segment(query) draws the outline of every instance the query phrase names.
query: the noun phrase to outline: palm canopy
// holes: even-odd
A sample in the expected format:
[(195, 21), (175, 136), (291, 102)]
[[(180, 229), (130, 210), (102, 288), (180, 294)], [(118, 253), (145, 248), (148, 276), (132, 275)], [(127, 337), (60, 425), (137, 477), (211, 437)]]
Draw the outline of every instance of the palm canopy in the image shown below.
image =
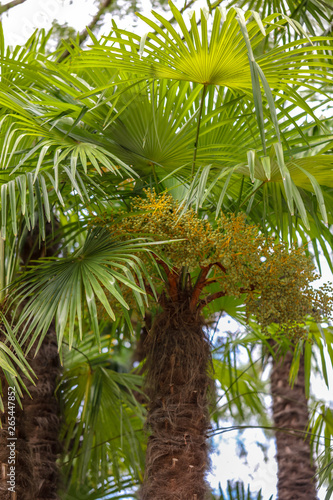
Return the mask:
[[(215, 12), (212, 31), (208, 36), (207, 14), (201, 13), (201, 38), (193, 16), (189, 32), (178, 10), (170, 4), (184, 39), (164, 20), (158, 16), (164, 27), (164, 32), (154, 23), (147, 21), (156, 31), (145, 44), (137, 36), (117, 30), (103, 43), (96, 41), (89, 51), (73, 47), (70, 62), (55, 63), (52, 56), (45, 56), (34, 38), (21, 52), (3, 53), (8, 74), (1, 82), (2, 124), (2, 171), (1, 178), (2, 238), (6, 236), (8, 203), (12, 231), (17, 234), (16, 209), (24, 216), (28, 230), (39, 221), (39, 229), (44, 239), (44, 214), (49, 221), (53, 210), (79, 210), (82, 216), (84, 210), (99, 212), (120, 197), (119, 192), (124, 190), (123, 182), (152, 183), (166, 186), (185, 181), (185, 193), (190, 202), (195, 198), (197, 206), (207, 201), (216, 205), (216, 214), (220, 211), (227, 191), (230, 199), (239, 200), (245, 176), (248, 191), (269, 187), (274, 203), (269, 204), (277, 221), (285, 200), (292, 214), (294, 202), (306, 231), (309, 226), (308, 212), (327, 223), (326, 193), (319, 185), (330, 188), (327, 173), (331, 171), (332, 157), (328, 154), (331, 137), (328, 133), (312, 138), (307, 133), (310, 125), (303, 120), (307, 110), (315, 117), (308, 103), (296, 93), (304, 83), (304, 75), (309, 77), (311, 93), (320, 91), (314, 86), (330, 80), (330, 63), (325, 54), (327, 38), (312, 39), (312, 45), (302, 48), (304, 40), (276, 47), (254, 60), (253, 51), (271, 30), (282, 28), (287, 21), (272, 15), (261, 22), (257, 15), (249, 22), (250, 13), (243, 18), (241, 12), (232, 9), (225, 15), (223, 9)], [(80, 313), (81, 291), (75, 286), (76, 301), (69, 299), (68, 290), (52, 304), (59, 309), (60, 340), (69, 319), (73, 332), (75, 316)], [(319, 209), (308, 210), (302, 192), (315, 192)], [(98, 283), (102, 273), (86, 292), (106, 303)], [(95, 304), (88, 299), (89, 309), (97, 337)], [(318, 143), (324, 148), (324, 154), (305, 156)], [(11, 78), (14, 71), (19, 73), (21, 92)], [(301, 105), (298, 116), (291, 116), (294, 103)], [(201, 68), (202, 75), (191, 75), (192, 67)], [(39, 269), (47, 277), (53, 266)], [(35, 47), (33, 62), (28, 58), (31, 46)], [(60, 264), (73, 272), (73, 262)], [(247, 212), (258, 218), (250, 203)], [(311, 64), (316, 57), (315, 66), (322, 65), (321, 72)], [(81, 286), (89, 285), (81, 274)], [(31, 283), (29, 291), (38, 290)], [(34, 320), (34, 327), (38, 324), (38, 314)], [(43, 320), (39, 330), (45, 332)], [(189, 185), (188, 178), (196, 174)]]
[[(22, 92), (6, 77), (2, 83), (2, 155), (1, 194), (3, 207), (9, 205), (12, 215), (12, 228), (16, 233), (16, 202), (20, 200), (21, 212), (33, 228), (35, 207), (42, 222), (42, 212), (50, 219), (50, 207), (65, 204), (71, 195), (79, 196), (81, 203), (91, 203), (90, 191), (103, 198), (126, 178), (149, 177), (154, 184), (167, 176), (188, 179), (188, 172), (197, 173), (201, 193), (206, 197), (213, 187), (221, 192), (216, 206), (219, 211), (231, 177), (241, 179), (243, 174), (253, 181), (283, 184), (282, 194), (292, 214), (295, 204), (305, 226), (309, 227), (307, 212), (298, 187), (315, 192), (322, 221), (327, 222), (324, 200), (319, 184), (327, 184), (331, 167), (331, 157), (327, 153), (332, 136), (326, 131), (321, 137), (311, 138), (305, 134), (309, 124), (299, 124), (308, 112), (316, 122), (315, 110), (296, 91), (305, 84), (312, 93), (319, 92), (318, 85), (330, 82), (330, 63), (325, 54), (330, 39), (323, 37), (312, 38), (310, 46), (307, 39), (276, 47), (255, 58), (253, 53), (273, 30), (283, 29), (288, 20), (270, 16), (262, 21), (253, 13), (254, 20), (232, 8), (226, 15), (223, 10), (216, 9), (210, 36), (205, 11), (201, 15), (201, 37), (192, 15), (190, 32), (177, 9), (170, 4), (182, 34), (157, 15), (164, 26), (164, 31), (151, 21), (145, 20), (155, 30), (145, 42), (136, 36), (118, 29), (102, 43), (96, 40), (92, 49), (82, 51), (74, 46), (70, 62), (53, 63), (54, 56), (39, 55), (32, 63), (14, 53), (3, 55), (8, 71), (19, 73)], [(322, 144), (326, 154), (304, 157), (316, 144)], [(6, 209), (3, 209), (2, 236), (6, 230)], [(292, 109), (296, 104), (302, 109), (296, 117), (292, 116)]]

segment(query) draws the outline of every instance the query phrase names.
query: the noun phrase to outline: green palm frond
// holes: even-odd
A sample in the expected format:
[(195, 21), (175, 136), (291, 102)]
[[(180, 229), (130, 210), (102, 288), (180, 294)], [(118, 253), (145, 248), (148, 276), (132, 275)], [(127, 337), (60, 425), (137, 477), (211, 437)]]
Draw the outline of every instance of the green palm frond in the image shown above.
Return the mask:
[[(228, 315), (231, 317), (241, 325), (245, 325), (246, 321), (246, 315), (244, 301), (238, 298), (237, 299), (231, 296), (224, 296), (218, 298), (206, 305), (203, 311), (208, 317), (212, 317), (219, 313), (224, 316), (224, 315)], [(207, 285), (206, 290), (208, 296), (219, 291), (220, 290), (219, 285), (215, 283), (216, 284)]]
[[(29, 111), (24, 110), (28, 104), (22, 100), (16, 99), (15, 114), (4, 114), (2, 118), (2, 151), (0, 161), (1, 166), (0, 175), (2, 218), (2, 236), (6, 237), (6, 219), (7, 207), (11, 214), (14, 234), (16, 230), (16, 214), (17, 204), (28, 225), (33, 228), (36, 222), (34, 215), (37, 208), (40, 227), (43, 228), (44, 215), (49, 222), (51, 206), (55, 204), (64, 205), (64, 200), (71, 192), (77, 193), (82, 203), (89, 203), (90, 198), (86, 187), (94, 181), (90, 178), (96, 173), (100, 176), (105, 172), (109, 173), (121, 182), (122, 178), (134, 177), (136, 173), (101, 144), (97, 142), (91, 131), (89, 136), (73, 127), (74, 120), (69, 116), (67, 121), (63, 118), (45, 123), (44, 118), (40, 117), (41, 105), (36, 106), (32, 99)], [(8, 91), (5, 96), (0, 96), (0, 102), (5, 106), (9, 106), (10, 95)]]
[[(118, 69), (142, 75), (146, 78), (163, 78), (190, 81), (206, 85), (227, 86), (236, 90), (248, 91), (252, 89), (252, 83), (247, 48), (239, 24), (239, 18), (242, 14), (239, 10), (231, 9), (227, 12), (222, 8), (215, 9), (211, 32), (208, 36), (208, 13), (201, 9), (200, 20), (201, 32), (199, 33), (194, 11), (190, 20), (191, 27), (189, 30), (180, 12), (171, 1), (169, 5), (178, 25), (176, 29), (164, 18), (155, 12), (153, 14), (157, 21), (161, 23), (162, 27), (150, 19), (138, 14), (153, 31), (149, 33), (144, 41), (138, 36), (114, 26), (114, 34), (106, 38), (112, 45), (100, 45), (91, 51), (89, 59), (84, 58), (85, 66), (89, 63), (94, 67), (99, 66), (114, 67), (119, 64)], [(253, 48), (260, 44), (263, 38), (277, 27), (282, 29), (288, 21), (275, 13), (261, 21), (256, 15), (247, 27), (248, 36)], [(272, 69), (269, 55), (262, 58)], [(283, 53), (283, 49), (275, 48), (275, 57)], [(249, 12), (244, 15), (247, 22), (253, 13)], [(97, 60), (97, 53), (101, 58)], [(274, 83), (278, 82), (276, 77)]]
[(140, 393), (142, 381), (140, 376), (128, 373), (115, 362), (111, 336), (103, 336), (101, 340), (102, 353), (99, 352), (94, 340), (91, 336), (66, 353), (64, 361), (65, 369), (59, 387), (64, 413), (64, 421), (61, 436), (64, 441), (64, 463), (66, 479), (79, 490), (79, 485), (84, 483), (87, 473), (91, 478), (95, 488), (109, 478), (111, 470), (115, 481), (119, 484), (123, 475), (129, 472), (137, 480), (141, 479), (144, 461), (144, 445), (143, 433), (144, 411), (133, 393)]
[[(305, 2), (302, 0), (272, 0), (268, 2), (262, 2), (262, 0), (228, 0), (226, 4), (227, 8), (235, 6), (249, 10), (259, 11), (260, 15), (265, 17), (277, 12), (287, 15), (292, 19), (297, 21), (308, 30), (311, 35), (317, 34), (319, 29), (322, 33), (329, 29), (333, 18), (333, 7), (330, 1), (320, 0), (309, 0)], [(289, 30), (279, 35), (283, 40), (288, 39), (289, 41), (300, 35), (294, 30)]]
[[(325, 454), (329, 453), (333, 443), (333, 415), (332, 411), (329, 406), (326, 405), (319, 401), (313, 406), (309, 422), (308, 431), (311, 432), (310, 437), (310, 441), (313, 448), (318, 456), (323, 448), (327, 449)], [(326, 459), (332, 460), (333, 456), (332, 455), (328, 456), (327, 454)]]
[[(215, 377), (220, 382), (223, 393), (222, 401), (223, 405), (219, 403), (219, 411), (229, 410), (232, 417), (240, 419), (244, 422), (245, 416), (254, 415), (260, 415), (264, 416), (265, 412), (265, 407), (263, 397), (267, 392), (265, 389), (265, 384), (261, 383), (259, 374), (255, 371), (255, 364), (251, 367), (237, 367), (236, 358), (231, 353), (227, 353), (223, 361), (216, 359), (213, 360)], [(251, 370), (251, 376), (247, 373)]]
[(0, 236), (0, 371), (4, 373), (0, 376), (0, 411), (4, 411), (3, 400), (5, 387), (1, 384), (5, 379), (9, 387), (14, 387), (17, 400), (21, 406), (21, 401), (22, 391), (28, 391), (23, 379), (30, 380), (33, 384), (35, 381), (35, 375), (25, 357), (22, 346), (18, 341), (16, 333), (10, 323), (11, 314), (3, 314), (6, 307), (6, 289), (12, 281), (18, 270), (18, 256), (17, 252), (22, 240), (22, 232), (18, 238), (11, 237), (5, 240)]
[(87, 477), (83, 485), (71, 485), (62, 496), (62, 500), (118, 500), (123, 499), (125, 500), (136, 499), (136, 494), (131, 491), (138, 489), (139, 483), (130, 477), (126, 478), (122, 478), (121, 482), (115, 482), (112, 477), (102, 486), (94, 487)]
[[(217, 497), (216, 495), (212, 496), (212, 500), (264, 500), (262, 495), (261, 490), (256, 493), (251, 493), (249, 485), (246, 490), (244, 484), (241, 482), (236, 482), (228, 481), (227, 486), (225, 491), (223, 491), (221, 485), (219, 485), (219, 494)], [(273, 495), (272, 495), (269, 500), (273, 500)]]
[[(143, 44), (140, 37), (129, 32), (114, 27), (114, 35), (107, 37), (110, 45), (96, 45), (89, 53), (80, 55), (74, 67), (82, 66), (116, 68), (133, 73), (137, 77), (141, 75), (146, 78), (163, 79), (171, 79), (195, 82), (205, 86), (210, 85), (226, 86), (236, 91), (249, 92), (252, 96), (253, 84), (248, 49), (254, 50), (267, 35), (276, 28), (282, 29), (289, 21), (278, 14), (273, 14), (262, 20), (255, 16), (253, 21), (248, 21), (252, 14), (249, 10), (243, 18), (240, 10), (231, 9), (226, 13), (220, 8), (215, 9), (211, 32), (208, 36), (208, 14), (202, 10), (200, 18), (201, 24), (201, 33), (199, 33), (194, 13), (190, 21), (192, 28), (188, 29), (182, 16), (176, 7), (170, 1), (170, 7), (178, 25), (176, 30), (166, 19), (154, 12), (155, 19), (162, 24), (163, 28), (153, 21), (139, 14), (140, 18), (144, 20), (153, 31), (148, 36)], [(258, 64), (265, 76), (270, 87), (276, 92), (288, 88), (290, 83), (297, 84), (300, 74), (309, 77), (312, 82), (329, 79), (328, 75), (318, 75), (311, 68), (313, 60), (321, 59), (321, 53), (327, 49), (328, 38), (315, 37), (311, 42), (319, 42), (323, 44), (297, 49), (293, 48), (308, 42), (307, 38), (283, 46), (278, 46), (258, 58)], [(263, 76), (259, 70), (257, 81)], [(242, 35), (241, 27), (246, 30)], [(293, 92), (293, 99), (298, 99)], [(305, 53), (307, 62), (303, 61)], [(251, 45), (246, 44), (247, 38)], [(311, 52), (316, 51), (315, 57)]]
[(328, 487), (327, 488), (325, 500), (329, 500), (333, 493), (332, 483), (333, 479), (333, 413), (331, 408), (322, 402), (317, 402), (312, 409), (309, 421), (308, 431), (310, 434), (310, 439), (311, 447), (318, 457), (319, 467), (317, 474), (319, 479), (319, 485)]
[(328, 484), (328, 489), (327, 487), (326, 495), (324, 500), (330, 500), (333, 494), (333, 452), (333, 446), (325, 448), (319, 458), (319, 471), (318, 469), (319, 485), (321, 486), (324, 484)]
[(78, 329), (82, 338), (82, 317), (85, 313), (90, 320), (97, 344), (100, 345), (100, 339), (97, 304), (101, 304), (111, 319), (115, 320), (115, 314), (106, 294), (110, 294), (114, 303), (119, 306), (130, 327), (130, 319), (128, 313), (129, 306), (120, 288), (120, 283), (131, 291), (139, 309), (143, 313), (145, 297), (144, 278), (150, 283), (150, 278), (143, 262), (137, 255), (138, 251), (149, 253), (149, 243), (138, 239), (123, 242), (113, 239), (109, 233), (98, 227), (88, 232), (85, 244), (70, 256), (58, 259), (52, 258), (40, 260), (38, 267), (33, 268), (20, 278), (17, 284), (13, 283), (12, 300), (26, 301), (16, 328), (24, 324), (24, 337), (23, 342), (29, 338), (29, 349), (40, 335), (39, 343), (41, 342), (53, 318), (55, 317), (58, 340), (60, 346), (66, 327), (69, 327), (69, 343), (72, 344), (74, 337), (74, 331)]
[(3, 398), (7, 398), (7, 394), (4, 393), (5, 387), (1, 385), (1, 379), (6, 381), (9, 387), (13, 388), (13, 391), (17, 400), (22, 407), (21, 400), (23, 392), (28, 390), (22, 378), (24, 376), (33, 383), (35, 375), (26, 359), (23, 351), (19, 343), (16, 338), (16, 334), (11, 327), (4, 314), (0, 311), (0, 368), (5, 378), (0, 377), (0, 412), (4, 412)]
[(232, 318), (240, 323), (238, 331), (233, 333), (227, 332), (214, 342), (215, 347), (212, 352), (213, 357), (214, 375), (221, 389), (217, 407), (213, 414), (214, 420), (218, 421), (220, 417), (225, 419), (225, 413), (229, 414), (238, 422), (247, 421), (251, 416), (255, 415), (263, 426), (269, 426), (270, 422), (267, 418), (264, 399), (268, 393), (267, 382), (262, 379), (262, 372), (264, 364), (264, 357), (253, 348), (259, 343), (267, 345), (267, 338), (261, 332), (259, 328), (253, 329), (249, 328), (245, 330), (243, 325), (246, 321), (244, 307), (240, 307), (241, 300), (236, 301), (231, 299), (226, 299), (225, 310)]
[(329, 227), (332, 223), (332, 200), (331, 189), (328, 189), (323, 186), (321, 188), (328, 217), (328, 226), (322, 220), (316, 197), (311, 193), (299, 188), (300, 195), (306, 209), (309, 226), (305, 226), (297, 209), (291, 217), (281, 185), (268, 183), (263, 186), (262, 193), (256, 194), (256, 198), (251, 197), (251, 189), (248, 190), (249, 194), (247, 201), (246, 211), (256, 222), (262, 226), (265, 231), (280, 235), (285, 241), (296, 242), (300, 236), (304, 248), (310, 255), (314, 254), (320, 272), (321, 264), (319, 257), (320, 249), (331, 269), (332, 269), (332, 264), (326, 244), (331, 245), (333, 242)]
[(47, 45), (51, 35), (51, 31), (46, 33), (44, 29), (36, 30), (28, 39), (25, 44), (12, 47), (7, 46), (6, 43), (2, 23), (0, 26), (0, 50), (1, 66), (0, 85), (10, 86), (12, 88), (21, 88), (22, 90), (32, 85), (34, 80), (32, 79), (33, 71), (31, 68), (30, 72), (30, 76), (28, 79), (16, 70), (21, 65), (25, 65), (30, 67), (34, 66), (36, 68), (40, 67), (40, 60), (45, 58), (47, 55)]
[[(329, 370), (328, 366), (330, 362), (333, 366), (333, 334), (332, 327), (323, 327), (322, 325), (311, 322), (308, 325), (308, 330), (309, 342), (305, 342), (304, 345), (300, 345), (300, 348), (304, 349), (305, 369), (305, 390), (308, 397), (310, 393), (310, 378), (313, 368), (312, 364), (315, 363), (316, 372), (321, 374), (323, 380), (328, 388), (330, 388), (329, 378), (328, 374)], [(298, 354), (296, 354), (295, 359), (296, 363)], [(297, 375), (291, 376), (291, 380)]]
[[(317, 199), (320, 216), (324, 224), (328, 224), (328, 217), (323, 193), (320, 184), (331, 187), (330, 173), (333, 166), (333, 155), (317, 155), (305, 157), (287, 159), (280, 161), (279, 157), (279, 153), (276, 143), (275, 153), (269, 158), (267, 163), (260, 162), (259, 158), (254, 154), (253, 182), (258, 181), (262, 184), (269, 182), (269, 188), (272, 193), (274, 183), (281, 188), (282, 184), (284, 188), (282, 194), (286, 201), (290, 210), (291, 216), (297, 210), (306, 228), (310, 229), (307, 211), (304, 202), (300, 193), (300, 189), (314, 192)], [(249, 164), (238, 169), (238, 173), (243, 173), (244, 175), (251, 176)]]

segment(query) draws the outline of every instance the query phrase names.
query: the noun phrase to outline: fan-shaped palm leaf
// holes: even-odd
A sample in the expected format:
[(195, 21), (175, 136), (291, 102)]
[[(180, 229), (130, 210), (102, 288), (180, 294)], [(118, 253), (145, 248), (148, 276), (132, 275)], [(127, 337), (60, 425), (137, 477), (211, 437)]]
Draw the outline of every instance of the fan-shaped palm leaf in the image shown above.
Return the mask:
[[(251, 63), (252, 55), (247, 51), (255, 49), (268, 34), (277, 27), (282, 29), (288, 21), (284, 18), (277, 20), (280, 14), (273, 14), (261, 21), (257, 16), (245, 26), (252, 14), (251, 12), (246, 13), (244, 19), (241, 10), (230, 9), (226, 14), (223, 9), (215, 9), (211, 33), (208, 37), (208, 14), (201, 10), (201, 35), (198, 30), (194, 13), (191, 19), (191, 28), (188, 29), (181, 14), (170, 1), (170, 7), (177, 21), (180, 34), (165, 18), (153, 12), (154, 16), (162, 25), (164, 30), (151, 20), (139, 15), (154, 31), (150, 33), (143, 44), (140, 37), (115, 27), (114, 34), (107, 38), (113, 45), (96, 45), (89, 53), (80, 56), (74, 66), (111, 67), (130, 72), (136, 76), (141, 75), (146, 78), (163, 78), (195, 82), (204, 86), (211, 85), (226, 86), (234, 90), (252, 93), (254, 82), (251, 72)], [(291, 82), (297, 83), (300, 73), (306, 75), (313, 81), (331, 79), (328, 75), (318, 75), (311, 68), (313, 59), (322, 59), (320, 55), (326, 48), (327, 38), (315, 37), (312, 42), (322, 42), (322, 44), (298, 49), (293, 48), (308, 42), (306, 38), (284, 46), (278, 46), (258, 58), (259, 70), (256, 79), (259, 82), (263, 72), (270, 87), (278, 93), (280, 89), (286, 90)], [(297, 100), (295, 93), (286, 96)], [(311, 53), (316, 50), (316, 57)], [(328, 60), (324, 64), (331, 65)]]
[(142, 261), (135, 253), (139, 251), (148, 251), (149, 243), (136, 240), (121, 242), (111, 238), (108, 233), (99, 228), (89, 232), (84, 245), (67, 258), (57, 259), (47, 259), (35, 269), (31, 269), (25, 276), (20, 278), (13, 294), (13, 300), (27, 300), (16, 328), (25, 325), (24, 332), (21, 336), (22, 343), (29, 338), (29, 349), (40, 335), (40, 343), (54, 317), (56, 322), (59, 347), (64, 334), (65, 329), (69, 324), (69, 344), (73, 344), (74, 330), (77, 324), (82, 337), (82, 316), (86, 310), (90, 319), (98, 346), (100, 339), (96, 298), (102, 305), (112, 320), (116, 318), (105, 292), (109, 293), (122, 310), (122, 313), (130, 326), (130, 321), (127, 311), (129, 307), (119, 287), (120, 282), (132, 291), (139, 308), (142, 312), (144, 308), (142, 296), (145, 296), (143, 277), (151, 281), (147, 271)]

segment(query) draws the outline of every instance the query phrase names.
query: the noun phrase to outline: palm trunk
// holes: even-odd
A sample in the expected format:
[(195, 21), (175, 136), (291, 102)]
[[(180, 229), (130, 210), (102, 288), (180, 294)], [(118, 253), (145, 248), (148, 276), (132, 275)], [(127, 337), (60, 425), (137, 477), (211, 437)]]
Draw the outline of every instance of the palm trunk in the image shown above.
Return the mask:
[[(16, 496), (8, 490), (7, 479), (6, 475), (8, 471), (8, 455), (9, 451), (6, 445), (8, 435), (7, 430), (7, 406), (2, 419), (5, 424), (2, 430), (0, 428), (0, 462), (2, 473), (0, 484), (0, 498), (4, 500), (59, 500), (57, 493), (59, 486), (59, 471), (56, 461), (60, 452), (61, 448), (58, 436), (60, 424), (60, 407), (55, 392), (60, 372), (60, 363), (57, 345), (57, 339), (53, 323), (47, 333), (36, 356), (35, 355), (36, 344), (29, 353), (27, 359), (37, 377), (35, 386), (28, 379), (22, 377), (31, 397), (25, 393), (22, 400), (23, 411), (16, 402), (16, 477), (15, 486)], [(29, 233), (21, 250), (21, 257), (24, 264), (44, 256), (56, 255), (59, 251), (57, 244), (39, 249), (35, 242), (39, 240), (37, 228), (34, 232)], [(1, 377), (4, 399), (6, 402), (6, 393), (7, 387)], [(51, 224), (46, 224), (47, 233), (52, 234)]]
[(289, 374), (293, 356), (292, 352), (288, 351), (284, 359), (274, 360), (271, 378), (271, 389), (273, 401), (273, 414), (274, 424), (277, 429), (276, 436), (278, 471), (278, 500), (316, 500), (317, 496), (314, 478), (316, 470), (314, 465), (308, 436), (305, 440), (309, 418), (307, 400), (305, 393), (304, 372), (304, 357), (301, 358), (298, 376), (292, 389), (289, 384)]
[[(24, 381), (31, 395), (32, 399), (25, 393), (22, 401), (23, 411), (16, 402), (15, 415), (16, 440), (15, 445), (16, 456), (15, 461), (15, 488), (16, 496), (8, 489), (9, 455), (10, 451), (7, 446), (8, 428), (7, 421), (8, 409), (6, 405), (3, 421), (4, 426), (0, 431), (0, 459), (2, 474), (0, 485), (1, 499), (6, 500), (58, 500), (57, 491), (59, 487), (59, 474), (56, 462), (60, 449), (58, 437), (60, 408), (55, 395), (56, 384), (60, 371), (60, 366), (55, 332), (53, 326), (48, 332), (37, 355), (33, 357), (34, 349), (29, 353), (28, 360), (37, 377), (36, 386), (26, 379)], [(7, 405), (6, 388), (4, 394), (4, 401)]]
[[(142, 324), (139, 338), (135, 346), (135, 349), (132, 358), (132, 364), (138, 363), (142, 363), (146, 358), (146, 343), (151, 327), (152, 318), (150, 313), (146, 311), (145, 315), (143, 324)], [(142, 392), (133, 391), (133, 393), (137, 401), (142, 405), (147, 404), (147, 396)], [(144, 369), (141, 365), (140, 367), (135, 368), (134, 373), (139, 375), (143, 375)]]
[(59, 500), (57, 493), (59, 486), (59, 471), (56, 461), (61, 450), (60, 442), (58, 437), (60, 429), (60, 408), (58, 400), (55, 395), (56, 386), (60, 373), (60, 364), (55, 331), (52, 324), (44, 339), (36, 357), (31, 360), (31, 365), (38, 378), (36, 386), (30, 384), (29, 389), (32, 399), (26, 396), (23, 403), (24, 407), (22, 424), (25, 429), (26, 438), (31, 452), (33, 466), (34, 488), (35, 486), (34, 500)]
[[(34, 498), (33, 462), (30, 449), (25, 432), (25, 428), (21, 424), (22, 418), (20, 418), (22, 414), (17, 401), (14, 406), (15, 414), (15, 426), (16, 430), (15, 441), (9, 440), (8, 409), (8, 385), (2, 371), (0, 372), (2, 393), (4, 405), (4, 412), (1, 416), (0, 441), (0, 496), (1, 500), (14, 500)], [(8, 446), (11, 442), (13, 447)], [(14, 469), (14, 474), (11, 473)]]
[(209, 343), (203, 329), (203, 319), (189, 310), (188, 300), (181, 302), (168, 302), (161, 313), (156, 317), (146, 343), (146, 353), (147, 393), (150, 399), (147, 422), (151, 433), (147, 446), (145, 480), (140, 492), (142, 500), (203, 500), (207, 498), (208, 489), (205, 477), (209, 464), (207, 434), (210, 425), (208, 407), (208, 392), (212, 382), (208, 373), (211, 361)]

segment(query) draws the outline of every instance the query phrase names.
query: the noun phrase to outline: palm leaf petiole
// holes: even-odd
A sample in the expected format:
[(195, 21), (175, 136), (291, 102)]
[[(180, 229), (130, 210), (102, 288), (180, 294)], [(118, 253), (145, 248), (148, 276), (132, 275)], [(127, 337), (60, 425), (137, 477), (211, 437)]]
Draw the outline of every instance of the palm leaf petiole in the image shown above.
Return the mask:
[(198, 119), (196, 135), (194, 146), (194, 150), (193, 157), (191, 175), (191, 180), (193, 180), (194, 173), (195, 169), (196, 160), (197, 152), (199, 137), (201, 120), (204, 101), (207, 91), (207, 85), (204, 85), (201, 100)]

